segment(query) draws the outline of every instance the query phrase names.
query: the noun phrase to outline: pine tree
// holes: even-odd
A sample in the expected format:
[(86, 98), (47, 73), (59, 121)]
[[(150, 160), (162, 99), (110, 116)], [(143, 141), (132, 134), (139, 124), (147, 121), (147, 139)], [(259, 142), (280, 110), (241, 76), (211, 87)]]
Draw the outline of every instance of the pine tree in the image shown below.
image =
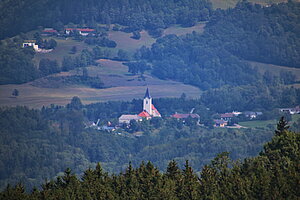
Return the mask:
[(283, 134), (286, 130), (288, 130), (290, 126), (288, 126), (288, 123), (283, 116), (282, 116), (277, 124), (277, 130), (275, 130), (275, 135), (279, 136)]

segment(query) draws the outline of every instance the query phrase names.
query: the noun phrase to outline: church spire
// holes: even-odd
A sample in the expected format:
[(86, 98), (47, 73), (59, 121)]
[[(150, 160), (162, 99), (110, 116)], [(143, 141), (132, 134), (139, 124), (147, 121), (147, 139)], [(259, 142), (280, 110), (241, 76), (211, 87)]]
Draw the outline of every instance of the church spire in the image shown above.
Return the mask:
[(146, 98), (151, 99), (150, 92), (149, 94), (149, 89), (147, 88), (144, 98)]

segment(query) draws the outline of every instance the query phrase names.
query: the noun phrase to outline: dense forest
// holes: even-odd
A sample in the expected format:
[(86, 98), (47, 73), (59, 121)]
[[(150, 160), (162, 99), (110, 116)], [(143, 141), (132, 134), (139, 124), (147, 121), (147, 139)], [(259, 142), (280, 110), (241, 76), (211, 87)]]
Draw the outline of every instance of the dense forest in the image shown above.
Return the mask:
[(36, 1), (32, 0), (28, 1), (20, 0), (14, 1), (10, 0), (0, 1), (0, 8), (1, 12), (0, 21), (1, 28), (0, 33), (0, 39), (9, 37), (35, 29), (39, 26), (49, 27), (53, 27), (58, 30), (63, 29), (63, 25), (71, 23), (84, 25), (85, 24), (89, 27), (95, 27), (96, 23), (108, 24), (108, 25), (116, 23), (127, 27), (129, 32), (142, 29), (151, 30), (154, 34), (162, 29), (174, 24), (181, 24), (185, 26), (192, 26), (198, 21), (205, 21), (209, 18), (212, 7), (210, 2), (205, 0), (175, 1), (177, 0), (148, 0), (144, 1), (136, 0), (109, 0), (111, 1), (103, 0), (96, 1), (90, 0), (86, 1), (80, 0), (75, 1), (71, 0), (56, 1), (52, 0), (40, 0)]
[(30, 193), (26, 193), (23, 185), (18, 183), (15, 187), (8, 186), (0, 195), (1, 199), (298, 199), (300, 195), (298, 187), (299, 183), (300, 141), (300, 134), (288, 130), (287, 124), (282, 117), (277, 126), (277, 129), (271, 141), (264, 145), (264, 148), (258, 156), (252, 158), (248, 158), (243, 161), (234, 161), (229, 158), (229, 153), (226, 152), (218, 154), (211, 162), (203, 167), (200, 175), (197, 175), (187, 159), (185, 163), (184, 167), (180, 168), (175, 160), (170, 161), (163, 173), (150, 162), (141, 162), (139, 166), (134, 168), (130, 162), (125, 170), (118, 174), (111, 175), (104, 171), (99, 163), (94, 169), (89, 168), (79, 177), (74, 174), (69, 168), (65, 170), (64, 175), (45, 182), (40, 190), (35, 189)]
[[(72, 168), (74, 172), (78, 174), (88, 167), (93, 167), (100, 161), (105, 170), (116, 173), (124, 170), (130, 161), (136, 166), (143, 161), (151, 160), (160, 170), (164, 170), (164, 168), (170, 160), (175, 159), (180, 167), (184, 165), (185, 160), (189, 160), (191, 165), (197, 172), (214, 157), (219, 153), (226, 151), (231, 152), (230, 157), (235, 160), (257, 155), (262, 148), (262, 144), (269, 140), (272, 136), (271, 128), (238, 130), (214, 129), (199, 126), (192, 120), (185, 123), (167, 117), (176, 112), (187, 113), (195, 106), (195, 112), (200, 114), (202, 122), (209, 124), (212, 113), (197, 101), (180, 99), (155, 99), (155, 103), (165, 119), (155, 119), (132, 124), (130, 129), (119, 130), (123, 135), (85, 128), (84, 123), (88, 121), (96, 121), (100, 118), (100, 123), (104, 125), (109, 121), (114, 124), (118, 124), (117, 119), (121, 114), (139, 112), (142, 103), (139, 99), (131, 102), (110, 102), (87, 105), (82, 105), (79, 98), (75, 98), (65, 107), (53, 106), (39, 110), (33, 110), (25, 107), (3, 108), (0, 111), (1, 154), (0, 165), (1, 176), (0, 181), (1, 189), (8, 183), (14, 184), (20, 181), (30, 188), (37, 186), (45, 180), (56, 176), (68, 167)], [(134, 132), (143, 132), (143, 137), (134, 137)]]
[[(151, 66), (152, 74), (160, 78), (177, 80), (200, 87), (202, 89), (216, 88), (226, 84), (235, 86), (240, 85), (255, 84), (263, 79), (245, 60), (253, 60), (266, 63), (296, 67), (300, 67), (300, 52), (299, 23), (300, 3), (289, 1), (289, 3), (283, 4), (273, 5), (269, 7), (263, 7), (243, 1), (238, 4), (234, 9), (222, 10), (218, 10), (213, 13), (212, 18), (207, 24), (203, 34), (194, 33), (179, 37), (175, 35), (169, 35), (159, 39), (153, 44), (151, 48), (142, 47), (135, 55), (137, 60), (146, 60)], [(145, 72), (144, 63), (134, 65), (136, 71)]]
[(300, 3), (290, 1), (286, 3), (264, 7), (242, 0), (235, 8), (226, 10), (216, 10), (207, 24), (204, 33), (200, 34), (195, 32), (183, 36), (169, 35), (158, 39), (150, 48), (142, 47), (135, 54), (136, 61), (127, 63), (130, 73), (144, 73), (148, 70), (154, 75), (162, 79), (171, 79), (194, 85), (206, 91), (201, 97), (206, 106), (219, 112), (231, 111), (235, 109), (240, 110), (263, 109), (270, 110), (276, 107), (282, 107), (296, 106), (300, 101), (299, 89), (285, 86), (296, 83), (295, 76), (291, 73), (282, 73), (278, 76), (267, 71), (263, 74), (259, 73), (257, 69), (250, 66), (249, 60), (295, 67), (300, 66), (299, 31)]
[[(108, 102), (84, 105), (77, 96), (66, 106), (51, 105), (38, 110), (20, 106), (0, 107), (0, 199), (181, 199), (297, 199), (300, 195), (298, 191), (300, 154), (299, 134), (288, 130), (287, 122), (281, 118), (274, 136), (272, 125), (263, 128), (231, 129), (212, 128), (213, 118), (223, 112), (242, 111), (260, 111), (264, 113), (259, 119), (279, 119), (278, 107), (296, 107), (300, 101), (300, 89), (293, 86), (297, 81), (293, 72), (272, 73), (272, 68), (263, 73), (250, 65), (250, 61), (295, 67), (300, 67), (300, 3), (292, 1), (264, 7), (244, 1), (239, 2), (235, 8), (224, 10), (212, 10), (211, 2), (204, 0), (66, 0), (1, 0), (0, 5), (0, 84), (21, 84), (43, 77), (50, 82), (63, 81), (65, 85), (75, 83), (99, 89), (104, 87), (100, 78), (89, 76), (86, 66), (96, 65), (95, 60), (102, 58), (116, 59), (125, 62), (129, 73), (142, 75), (149, 73), (158, 78), (178, 81), (196, 86), (203, 91), (199, 99), (188, 99), (184, 94), (179, 98), (169, 98), (155, 99), (155, 105), (164, 118), (131, 122), (129, 127), (124, 126), (113, 132), (89, 128), (86, 124), (100, 119), (100, 125), (117, 125), (120, 114), (139, 113), (143, 102), (135, 99), (130, 102)], [(95, 28), (97, 33), (106, 34), (99, 26), (100, 22), (115, 31), (132, 32), (133, 39), (140, 40), (140, 30), (146, 30), (157, 41), (150, 47), (141, 47), (131, 56), (123, 49), (113, 49), (117, 56), (113, 57), (111, 48), (116, 48), (117, 43), (104, 37), (82, 37), (75, 35), (72, 39), (89, 45), (89, 49), (83, 49), (79, 53), (74, 45), (68, 55), (63, 57), (61, 63), (44, 57), (34, 64), (35, 51), (29, 48), (20, 48), (23, 41), (29, 39), (26, 32), (49, 27), (62, 31), (66, 26)], [(164, 29), (175, 24), (185, 27), (194, 25), (199, 22), (205, 23), (204, 32), (181, 35), (162, 35)], [(184, 122), (169, 118), (173, 113), (188, 113), (192, 110), (201, 116), (201, 126), (190, 118)], [(45, 49), (56, 48), (55, 39), (44, 40), (38, 32), (33, 38)], [(73, 70), (75, 74), (64, 78), (48, 75)], [(292, 130), (300, 131), (300, 120), (290, 125)]]
[(18, 83), (22, 83), (26, 82), (31, 81), (38, 77), (38, 72), (32, 61), (33, 57), (34, 57), (34, 53), (33, 49), (27, 48), (20, 48), (16, 42), (9, 40), (4, 41), (0, 41), (0, 84)]

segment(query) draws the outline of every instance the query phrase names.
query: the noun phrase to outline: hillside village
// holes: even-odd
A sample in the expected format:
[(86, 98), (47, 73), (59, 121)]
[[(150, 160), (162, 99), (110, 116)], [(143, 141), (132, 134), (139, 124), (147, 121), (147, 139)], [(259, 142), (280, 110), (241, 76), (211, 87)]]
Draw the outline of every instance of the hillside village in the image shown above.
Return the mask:
[[(110, 131), (114, 131), (120, 128), (125, 127), (130, 127), (130, 122), (134, 121), (137, 122), (141, 122), (144, 120), (149, 120), (155, 118), (162, 118), (161, 115), (152, 102), (152, 98), (150, 95), (149, 89), (147, 88), (144, 98), (143, 103), (143, 107), (140, 113), (132, 114), (125, 114), (121, 115), (118, 119), (118, 124), (114, 124), (114, 125), (109, 122), (105, 125), (99, 126), (99, 120), (96, 122), (87, 122), (86, 125), (87, 128), (92, 128), (100, 130)], [(213, 117), (213, 126), (221, 128), (248, 128), (238, 124), (237, 119), (250, 120), (256, 120), (263, 116), (263, 112), (259, 111), (244, 111), (242, 112), (235, 111), (231, 112), (222, 113), (218, 114)], [(60, 32), (52, 28), (45, 28), (39, 33), (45, 37), (62, 37), (66, 39), (69, 37), (75, 38), (79, 36), (80, 37), (90, 38), (97, 37), (106, 37), (105, 33), (101, 31), (97, 31), (96, 29), (88, 28), (64, 28), (64, 30)], [(169, 116), (163, 116), (163, 118), (173, 118), (176, 119), (184, 124), (186, 119), (192, 119), (196, 121), (198, 126), (205, 126), (201, 124), (200, 115), (193, 113), (193, 109), (190, 113), (175, 113)], [(23, 48), (28, 47), (32, 47), (36, 52), (47, 53), (52, 51), (54, 49), (42, 49), (37, 45), (35, 40), (25, 40), (22, 46)], [(300, 113), (298, 106), (294, 108), (280, 108), (279, 111), (283, 113), (288, 113), (291, 115)]]
[[(143, 100), (143, 106), (140, 113), (132, 114), (122, 114), (118, 119), (118, 124), (113, 124), (110, 122), (108, 122), (104, 125), (99, 125), (100, 119), (97, 120), (97, 122), (87, 122), (85, 125), (86, 128), (90, 128), (105, 131), (112, 132), (116, 131), (120, 134), (122, 134), (118, 131), (123, 130), (130, 129), (130, 126), (134, 123), (141, 123), (141, 122), (157, 118), (162, 119), (176, 119), (180, 123), (185, 124), (187, 120), (193, 120), (196, 125), (200, 126), (204, 126), (201, 121), (199, 114), (194, 113), (194, 107), (190, 113), (175, 113), (169, 116), (161, 116), (160, 112), (155, 106), (151, 97), (149, 88), (147, 88)], [(242, 119), (247, 121), (259, 120), (262, 115), (263, 117), (263, 112), (257, 111), (246, 111), (242, 112), (235, 111), (231, 112), (223, 113), (218, 114), (213, 117), (213, 127), (218, 128), (236, 128), (238, 129), (247, 127), (239, 125), (238, 121)], [(297, 107), (293, 108), (283, 108), (279, 109), (280, 112), (285, 113), (292, 115), (296, 114), (300, 114), (300, 109), (298, 105)]]

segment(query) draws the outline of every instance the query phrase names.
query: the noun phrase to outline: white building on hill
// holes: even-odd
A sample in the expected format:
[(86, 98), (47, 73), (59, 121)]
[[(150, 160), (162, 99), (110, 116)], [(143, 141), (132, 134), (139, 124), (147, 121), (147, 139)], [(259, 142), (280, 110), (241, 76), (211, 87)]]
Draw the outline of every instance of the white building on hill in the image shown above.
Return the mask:
[(139, 116), (144, 118), (149, 119), (153, 117), (161, 117), (161, 115), (152, 103), (152, 99), (149, 92), (149, 89), (147, 88), (144, 98), (143, 103), (143, 110), (139, 115)]
[(24, 48), (27, 47), (34, 47), (32, 48), (36, 51), (40, 50), (39, 49), (38, 45), (35, 44), (36, 41), (34, 40), (25, 40), (23, 43), (22, 47)]
[(140, 121), (142, 121), (143, 117), (145, 119), (150, 119), (153, 117), (161, 117), (161, 115), (152, 103), (152, 99), (149, 92), (149, 89), (147, 88), (144, 98), (143, 103), (143, 111), (137, 115), (138, 114), (132, 115), (121, 115), (119, 118), (119, 123), (122, 124), (124, 123), (129, 124), (131, 120)]

